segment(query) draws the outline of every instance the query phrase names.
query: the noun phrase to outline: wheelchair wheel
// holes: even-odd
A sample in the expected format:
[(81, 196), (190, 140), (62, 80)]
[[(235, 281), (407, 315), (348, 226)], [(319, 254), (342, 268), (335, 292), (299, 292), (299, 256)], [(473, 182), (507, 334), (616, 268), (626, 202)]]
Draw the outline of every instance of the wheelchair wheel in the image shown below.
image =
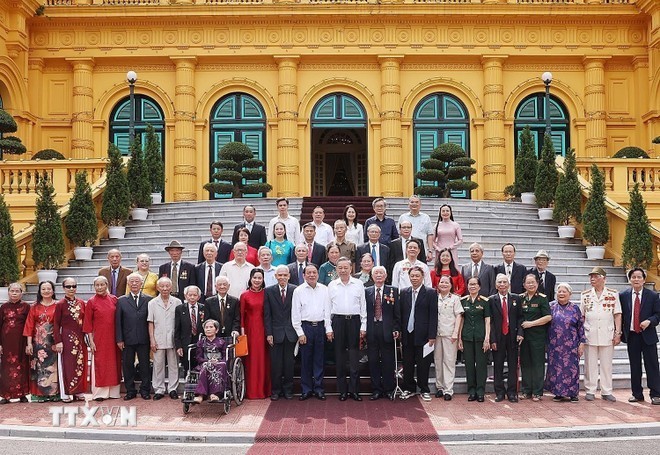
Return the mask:
[(224, 412), (226, 416), (229, 412), (231, 407), (231, 401), (229, 400), (225, 400), (224, 403)]
[(245, 383), (244, 366), (241, 358), (239, 357), (234, 359), (232, 370), (232, 391), (234, 400), (237, 406), (241, 405), (244, 399), (245, 395), (246, 384)]
[(188, 414), (190, 411), (190, 404), (188, 403), (183, 403), (183, 410), (184, 414)]

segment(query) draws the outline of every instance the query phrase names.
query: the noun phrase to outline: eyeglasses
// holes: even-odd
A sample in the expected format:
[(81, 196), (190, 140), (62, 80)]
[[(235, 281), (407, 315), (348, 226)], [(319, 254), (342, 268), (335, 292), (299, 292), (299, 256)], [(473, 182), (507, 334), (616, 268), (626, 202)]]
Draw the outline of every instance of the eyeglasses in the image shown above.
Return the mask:
[(68, 289), (76, 289), (77, 287), (77, 285), (63, 285), (63, 288)]

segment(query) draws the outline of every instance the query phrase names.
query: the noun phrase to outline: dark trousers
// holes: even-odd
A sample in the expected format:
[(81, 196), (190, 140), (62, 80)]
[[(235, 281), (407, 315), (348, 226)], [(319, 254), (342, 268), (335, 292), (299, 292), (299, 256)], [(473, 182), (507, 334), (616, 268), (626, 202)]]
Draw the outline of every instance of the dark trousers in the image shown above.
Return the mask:
[[(497, 344), (497, 351), (493, 351), (494, 373), (494, 389), (497, 396), (504, 396), (505, 394), (509, 397), (513, 397), (517, 395), (517, 391), (518, 345), (513, 334), (509, 333), (504, 339), (504, 343)], [(508, 371), (505, 378), (504, 371), (504, 364), (506, 360)], [(507, 383), (506, 389), (504, 385), (504, 379), (506, 379)]]
[(291, 342), (285, 337), (282, 343), (274, 343), (270, 349), (271, 363), (271, 372), (272, 392), (273, 396), (282, 394), (289, 395), (293, 393), (294, 357), (295, 342)]
[(521, 388), (522, 394), (543, 396), (543, 390), (545, 374), (545, 340), (530, 340), (526, 338), (520, 346), (520, 364), (522, 380)]
[(645, 343), (641, 335), (634, 332), (629, 332), (627, 340), (627, 349), (629, 358), (631, 373), (631, 388), (633, 397), (643, 398), (642, 377), (642, 355), (647, 378), (647, 386), (650, 391), (650, 397), (660, 397), (660, 373), (657, 349), (657, 344), (650, 345)]
[(323, 371), (324, 367), (324, 345), (326, 337), (323, 321), (314, 325), (310, 322), (302, 321), (302, 328), (307, 340), (306, 344), (300, 345), (301, 361), (301, 379), (302, 393), (305, 394), (313, 392), (318, 393), (324, 392), (322, 383), (324, 375)]
[(196, 336), (188, 345), (184, 345), (183, 350), (183, 355), (181, 359), (181, 363), (185, 371), (186, 375), (189, 371), (197, 366), (196, 355), (196, 344), (200, 336)]
[(388, 393), (394, 391), (395, 381), (394, 341), (391, 335), (386, 339), (383, 333), (382, 326), (382, 322), (375, 322), (373, 333), (368, 333), (367, 342), (367, 349), (371, 382), (373, 392)]
[[(359, 315), (346, 316), (340, 315), (334, 315), (332, 318), (332, 329), (334, 333), (334, 346), (337, 376), (337, 385), (339, 394), (354, 393), (359, 393), (359, 356), (360, 334), (360, 319)], [(346, 356), (348, 350), (349, 371), (350, 381), (347, 388), (346, 373)]]
[[(415, 393), (418, 386), (422, 393), (429, 393), (430, 391), (428, 384), (430, 366), (433, 361), (433, 356), (431, 352), (425, 357), (423, 357), (423, 346), (415, 346), (414, 341), (414, 331), (411, 333), (404, 331), (402, 335), (403, 351), (403, 389), (408, 392)], [(415, 365), (416, 365), (417, 380), (415, 381), (414, 373)]]
[(136, 354), (140, 367), (140, 375), (141, 377), (140, 394), (148, 394), (151, 392), (150, 359), (150, 344), (139, 344), (137, 345), (125, 345), (122, 351), (122, 367), (125, 387), (127, 393), (136, 393), (135, 380), (136, 373), (135, 360)]
[(463, 340), (463, 347), (468, 393), (470, 395), (484, 396), (487, 374), (487, 353), (484, 353), (482, 348), (483, 344), (483, 340), (471, 341)]

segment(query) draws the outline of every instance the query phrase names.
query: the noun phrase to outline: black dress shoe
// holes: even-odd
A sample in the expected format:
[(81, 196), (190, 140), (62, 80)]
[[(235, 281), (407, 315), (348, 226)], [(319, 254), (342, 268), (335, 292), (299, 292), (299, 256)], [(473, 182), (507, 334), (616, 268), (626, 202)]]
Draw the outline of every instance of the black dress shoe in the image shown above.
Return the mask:
[(164, 398), (164, 394), (160, 393), (156, 393), (155, 395), (154, 393), (153, 400), (155, 401), (162, 400), (160, 399)]
[(306, 392), (308, 393), (302, 393), (300, 397), (299, 396), (299, 401), (304, 401), (308, 399), (312, 396), (312, 393), (310, 392)]
[(0, 397), (0, 404), (8, 404), (9, 402), (9, 400), (3, 397)]
[(292, 400), (293, 398), (293, 394), (289, 393), (285, 393), (284, 398), (287, 400)]
[(128, 392), (130, 393), (126, 393), (126, 394), (124, 397), (124, 401), (129, 401), (134, 399), (137, 397), (137, 393), (133, 392)]
[(346, 401), (347, 399), (347, 395), (345, 394), (340, 394), (339, 397), (339, 401)]
[(141, 397), (145, 400), (150, 400), (151, 398), (150, 394), (148, 393), (141, 393)]
[(27, 403), (29, 401), (27, 397), (26, 396), (22, 396), (21, 398), (20, 396), (19, 402), (23, 403)]
[(443, 397), (444, 393), (442, 390), (437, 390), (435, 394), (436, 399), (437, 398), (439, 398)]
[(387, 398), (391, 400), (392, 401), (394, 401), (395, 397), (395, 392), (391, 391), (393, 392), (389, 392), (386, 394)]
[(179, 397), (178, 392), (173, 390), (173, 391), (168, 392), (171, 399), (178, 399)]
[(451, 401), (452, 399), (452, 395), (448, 394), (445, 394), (444, 397), (444, 401)]
[(517, 403), (518, 401), (518, 397), (514, 395), (508, 398), (509, 402), (513, 403)]
[(105, 399), (101, 397), (98, 397), (94, 399), (95, 401), (99, 402), (103, 402)]
[(318, 399), (322, 401), (324, 401), (326, 400), (326, 396), (324, 392), (318, 392), (315, 394), (317, 398)]
[(477, 399), (477, 395), (469, 395), (468, 397), (468, 401), (470, 402), (478, 400)]
[(270, 398), (272, 402), (273, 401), (278, 401), (279, 399), (279, 395), (277, 394), (272, 394)]
[(496, 396), (495, 401), (496, 402), (500, 402), (504, 400), (504, 396), (498, 396), (500, 395)]
[(479, 401), (480, 403), (485, 401), (484, 396), (478, 396), (477, 399), (478, 403)]
[(358, 394), (360, 393), (353, 393), (352, 396), (353, 400), (356, 401), (362, 401), (362, 397)]
[(383, 395), (379, 392), (373, 392), (368, 400), (373, 401), (380, 399), (382, 396)]

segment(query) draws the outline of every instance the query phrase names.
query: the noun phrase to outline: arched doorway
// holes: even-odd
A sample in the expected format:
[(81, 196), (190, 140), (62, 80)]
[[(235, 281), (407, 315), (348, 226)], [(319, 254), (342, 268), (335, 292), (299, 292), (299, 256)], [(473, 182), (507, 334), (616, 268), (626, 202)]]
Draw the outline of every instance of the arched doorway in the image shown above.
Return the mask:
[[(164, 157), (165, 143), (164, 116), (163, 112), (158, 103), (149, 97), (142, 95), (134, 95), (134, 101), (135, 117), (134, 127), (136, 137), (139, 137), (143, 146), (146, 141), (145, 135), (148, 123), (152, 126), (159, 139), (161, 146), (161, 151)], [(127, 97), (119, 101), (111, 113), (110, 118), (110, 142), (116, 145), (123, 155), (129, 155), (129, 146), (130, 138), (129, 134), (130, 114), (130, 99)]]
[[(447, 93), (434, 93), (423, 98), (414, 109), (414, 164), (413, 168), (415, 173), (422, 169), (421, 162), (428, 159), (435, 148), (444, 143), (454, 143), (462, 147), (470, 157), (469, 140), (469, 114), (464, 104), (456, 97)], [(470, 195), (465, 191), (452, 191), (452, 198), (466, 198)], [(415, 186), (431, 183), (415, 179)]]
[(333, 93), (322, 98), (314, 107), (312, 113), (311, 156), (312, 170), (312, 196), (368, 196), (368, 172), (366, 116), (364, 107), (356, 98), (344, 93)]
[[(517, 155), (520, 144), (520, 135), (525, 127), (529, 126), (534, 140), (537, 156), (539, 156), (543, 145), (543, 139), (546, 127), (545, 97), (545, 93), (535, 93), (525, 98), (518, 106), (515, 113), (515, 153)], [(551, 136), (554, 148), (557, 155), (564, 156), (567, 149), (570, 145), (569, 124), (569, 118), (568, 111), (562, 101), (551, 94), (549, 106), (551, 125)]]
[[(217, 170), (211, 165), (218, 160), (220, 151), (227, 143), (236, 141), (246, 144), (254, 154), (254, 158), (266, 162), (266, 116), (262, 106), (256, 98), (244, 93), (232, 93), (221, 98), (214, 106), (211, 111), (210, 128), (211, 137), (210, 158), (210, 173), (209, 178), (212, 182), (211, 175)], [(228, 194), (210, 194), (211, 199), (232, 197)], [(265, 195), (261, 194), (247, 194), (243, 197), (261, 197)], [(260, 183), (261, 181), (250, 181), (244, 183)]]

